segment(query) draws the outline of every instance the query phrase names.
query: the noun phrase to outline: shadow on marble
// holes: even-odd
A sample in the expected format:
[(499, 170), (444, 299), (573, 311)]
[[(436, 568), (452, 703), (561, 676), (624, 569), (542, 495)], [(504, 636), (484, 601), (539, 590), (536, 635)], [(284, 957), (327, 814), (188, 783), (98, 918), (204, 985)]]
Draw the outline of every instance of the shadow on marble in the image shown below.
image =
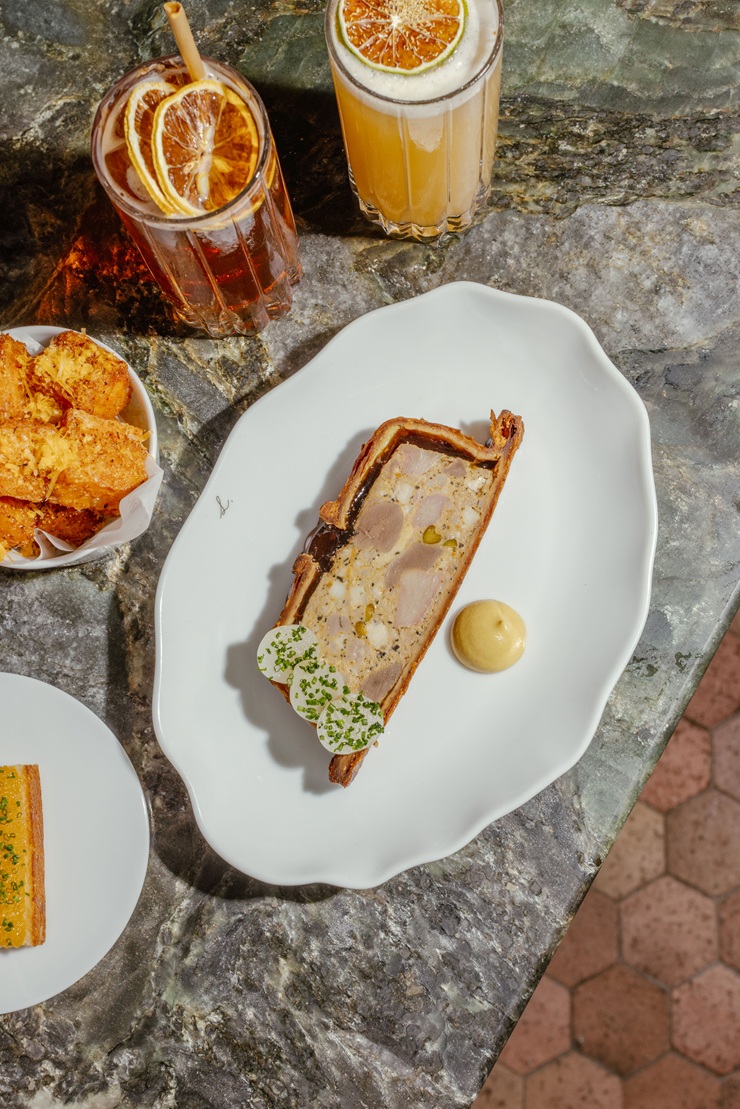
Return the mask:
[(153, 333), (163, 337), (187, 337), (192, 330), (176, 319), (139, 253), (128, 237), (118, 216), (100, 187), (96, 186), (95, 199), (82, 215), (75, 237), (61, 258), (53, 280), (43, 292), (38, 305), (39, 316), (52, 322), (60, 321), (119, 330), (132, 334), (149, 335)]
[(228, 646), (224, 679), (239, 692), (245, 716), (259, 729), (267, 733), (269, 750), (278, 765), (288, 768), (304, 767), (303, 789), (307, 793), (322, 794), (337, 788), (327, 780), (327, 753), (313, 738), (304, 721), (297, 716), (277, 691), (270, 690), (256, 666), (257, 648), (266, 631), (273, 626), (283, 607), (291, 585), (293, 564), (305, 545), (306, 538), (317, 527), (321, 505), (338, 495), (363, 443), (370, 437), (373, 429), (366, 429), (352, 436), (326, 475), (323, 485), (310, 507), (301, 508), (295, 518), (296, 542), (284, 561), (272, 567), (269, 574), (269, 586), (265, 601), (246, 640)]
[(0, 288), (0, 311), (5, 319), (15, 322), (20, 312), (24, 317), (20, 322), (26, 322), (31, 318), (27, 308), (18, 307), (18, 301), (28, 302), (29, 285), (37, 294), (51, 276), (76, 226), (80, 214), (90, 201), (92, 165), (82, 156), (73, 157), (47, 148), (25, 146), (21, 152), (8, 140), (0, 143), (0, 266), (4, 279)]
[(244, 413), (260, 396), (269, 391), (269, 386), (259, 383), (239, 397), (211, 419), (205, 422), (192, 437), (192, 444), (195, 452), (201, 451), (203, 456), (208, 459), (208, 468), (203, 478), (203, 483), (207, 481), (221, 451), (239, 419)]
[[(338, 893), (338, 889), (330, 885), (316, 884), (293, 886), (279, 886), (265, 883), (237, 870), (220, 857), (205, 840), (197, 824), (185, 786), (176, 771), (162, 754), (157, 787), (158, 797), (153, 797), (150, 813), (152, 838), (151, 849), (170, 873), (184, 882), (192, 889), (224, 901), (248, 901), (265, 898), (300, 903), (311, 903), (330, 899)], [(166, 774), (166, 783), (161, 776)]]
[[(346, 324), (338, 321), (335, 325), (306, 335), (305, 339), (298, 340), (281, 354), (279, 365), (280, 380), (284, 381), (306, 367), (343, 328)], [(269, 326), (278, 328), (283, 321), (278, 320)]]
[(278, 83), (261, 82), (258, 90), (267, 110), (293, 210), (301, 231), (331, 236), (376, 238), (385, 241), (385, 234), (362, 217), (349, 185), (347, 167), (336, 101), (333, 92), (286, 87)]
[[(327, 779), (327, 753), (307, 734), (306, 725), (275, 690), (270, 690), (255, 664), (257, 647), (266, 630), (273, 626), (284, 604), (291, 583), (293, 562), (304, 547), (306, 537), (317, 525), (321, 505), (338, 494), (361, 447), (374, 430), (369, 427), (351, 437), (329, 470), (312, 504), (299, 510), (295, 517), (296, 541), (284, 560), (271, 569), (265, 602), (245, 640), (228, 646), (224, 662), (224, 679), (239, 692), (246, 717), (257, 727), (267, 733), (269, 749), (279, 766), (304, 768), (304, 790), (320, 794), (335, 788)], [(291, 887), (273, 886), (244, 875), (229, 865), (209, 846), (198, 827), (184, 783), (158, 746), (150, 755), (156, 764), (156, 773), (148, 771), (152, 832), (152, 849), (168, 870), (193, 888), (224, 900), (246, 900), (268, 897), (297, 902), (323, 901), (338, 892), (333, 886), (319, 884)], [(218, 419), (233, 418), (234, 410), (229, 407)]]

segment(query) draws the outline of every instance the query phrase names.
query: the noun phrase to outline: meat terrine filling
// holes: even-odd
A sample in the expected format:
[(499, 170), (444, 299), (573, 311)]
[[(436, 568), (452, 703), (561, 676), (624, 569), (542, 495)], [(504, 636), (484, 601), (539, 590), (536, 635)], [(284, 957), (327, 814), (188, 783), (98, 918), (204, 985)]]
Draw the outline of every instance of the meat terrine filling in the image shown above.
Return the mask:
[(399, 444), (366, 493), (355, 520), (353, 533), (335, 554), (307, 602), (299, 619), (316, 634), (322, 659), (342, 673), (348, 686), (379, 703), (389, 694), (437, 622), (490, 499), (497, 469), (406, 442)]

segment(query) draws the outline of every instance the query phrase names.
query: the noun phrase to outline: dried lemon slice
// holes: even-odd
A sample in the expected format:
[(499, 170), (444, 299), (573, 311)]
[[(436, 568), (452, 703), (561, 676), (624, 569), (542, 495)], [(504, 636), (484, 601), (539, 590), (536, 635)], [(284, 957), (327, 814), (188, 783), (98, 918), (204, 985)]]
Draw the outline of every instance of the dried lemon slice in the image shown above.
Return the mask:
[(176, 91), (175, 86), (164, 80), (148, 80), (137, 84), (131, 91), (126, 106), (124, 118), (124, 131), (126, 145), (130, 161), (146, 191), (162, 211), (169, 215), (177, 213), (177, 209), (165, 197), (158, 183), (153, 163), (152, 148), (152, 133), (155, 110), (161, 102)]
[(258, 163), (260, 140), (256, 122), (248, 106), (232, 89), (218, 81), (207, 79), (185, 85), (159, 104), (154, 114), (152, 140), (153, 163), (159, 187), (170, 205), (180, 214), (194, 216), (220, 208), (240, 193), (249, 184)]
[(349, 49), (365, 63), (373, 68), (394, 73), (411, 74), (420, 73), (446, 60), (456, 48), (465, 29), (467, 11), (464, 0), (340, 0), (337, 17), (340, 35)]

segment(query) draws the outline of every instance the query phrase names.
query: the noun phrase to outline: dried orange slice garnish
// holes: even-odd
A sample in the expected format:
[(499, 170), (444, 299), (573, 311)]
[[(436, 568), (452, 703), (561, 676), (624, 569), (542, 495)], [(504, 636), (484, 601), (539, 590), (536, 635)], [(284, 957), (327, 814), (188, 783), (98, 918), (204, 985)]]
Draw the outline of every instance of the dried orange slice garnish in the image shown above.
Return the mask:
[(445, 60), (455, 49), (463, 33), (467, 14), (464, 0), (339, 0), (338, 17), (340, 34), (351, 51), (373, 68), (398, 73), (419, 73)]
[(173, 214), (178, 211), (165, 197), (159, 185), (154, 166), (152, 150), (152, 133), (155, 110), (161, 102), (176, 91), (175, 86), (164, 80), (152, 80), (139, 83), (132, 90), (127, 101), (124, 119), (125, 139), (129, 158), (148, 194), (165, 214)]
[(154, 114), (152, 141), (153, 162), (159, 186), (167, 201), (180, 214), (193, 216), (218, 209), (238, 195), (248, 184), (256, 169), (260, 143), (256, 122), (245, 102), (230, 88), (218, 81), (207, 79), (186, 85), (160, 103)]

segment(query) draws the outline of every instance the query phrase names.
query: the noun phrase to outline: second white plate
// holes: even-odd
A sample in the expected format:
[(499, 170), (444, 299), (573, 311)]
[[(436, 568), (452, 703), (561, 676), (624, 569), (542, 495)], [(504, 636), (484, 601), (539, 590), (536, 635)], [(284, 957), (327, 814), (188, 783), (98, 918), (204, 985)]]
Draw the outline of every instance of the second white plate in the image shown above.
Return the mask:
[(108, 727), (84, 705), (54, 686), (18, 674), (0, 673), (0, 698), (3, 708), (3, 730), (0, 739), (0, 764), (39, 764), (44, 822), (47, 935), (44, 945), (0, 950), (0, 1014), (37, 1004), (68, 988), (95, 966), (117, 940), (128, 921), (140, 895), (148, 863), (149, 835), (148, 813), (139, 780), (123, 748)]
[[(606, 357), (586, 323), (564, 307), (460, 282), (364, 316), (343, 330), (308, 366), (250, 408), (231, 433), (211, 477), (169, 554), (157, 588), (154, 722), (159, 741), (187, 784), (199, 825), (208, 841), (230, 864), (262, 880), (283, 884), (322, 882), (357, 888), (369, 887), (414, 864), (439, 858), (463, 846), (487, 824), (530, 798), (576, 763), (594, 734), (609, 693), (631, 655), (647, 615), (657, 524), (647, 413), (636, 393)], [(328, 753), (255, 667), (256, 645), (278, 616), (290, 585), (292, 563), (318, 518), (320, 503), (337, 495), (362, 444), (379, 424), (393, 416), (425, 417), (485, 439), (490, 409), (507, 408), (523, 417), (526, 430), (494, 517), (449, 615), (382, 737), (347, 791), (327, 782)], [(496, 675), (477, 675), (459, 666), (448, 645), (449, 622), (461, 605), (481, 597), (502, 599), (521, 612), (528, 629), (528, 650), (515, 668)]]

